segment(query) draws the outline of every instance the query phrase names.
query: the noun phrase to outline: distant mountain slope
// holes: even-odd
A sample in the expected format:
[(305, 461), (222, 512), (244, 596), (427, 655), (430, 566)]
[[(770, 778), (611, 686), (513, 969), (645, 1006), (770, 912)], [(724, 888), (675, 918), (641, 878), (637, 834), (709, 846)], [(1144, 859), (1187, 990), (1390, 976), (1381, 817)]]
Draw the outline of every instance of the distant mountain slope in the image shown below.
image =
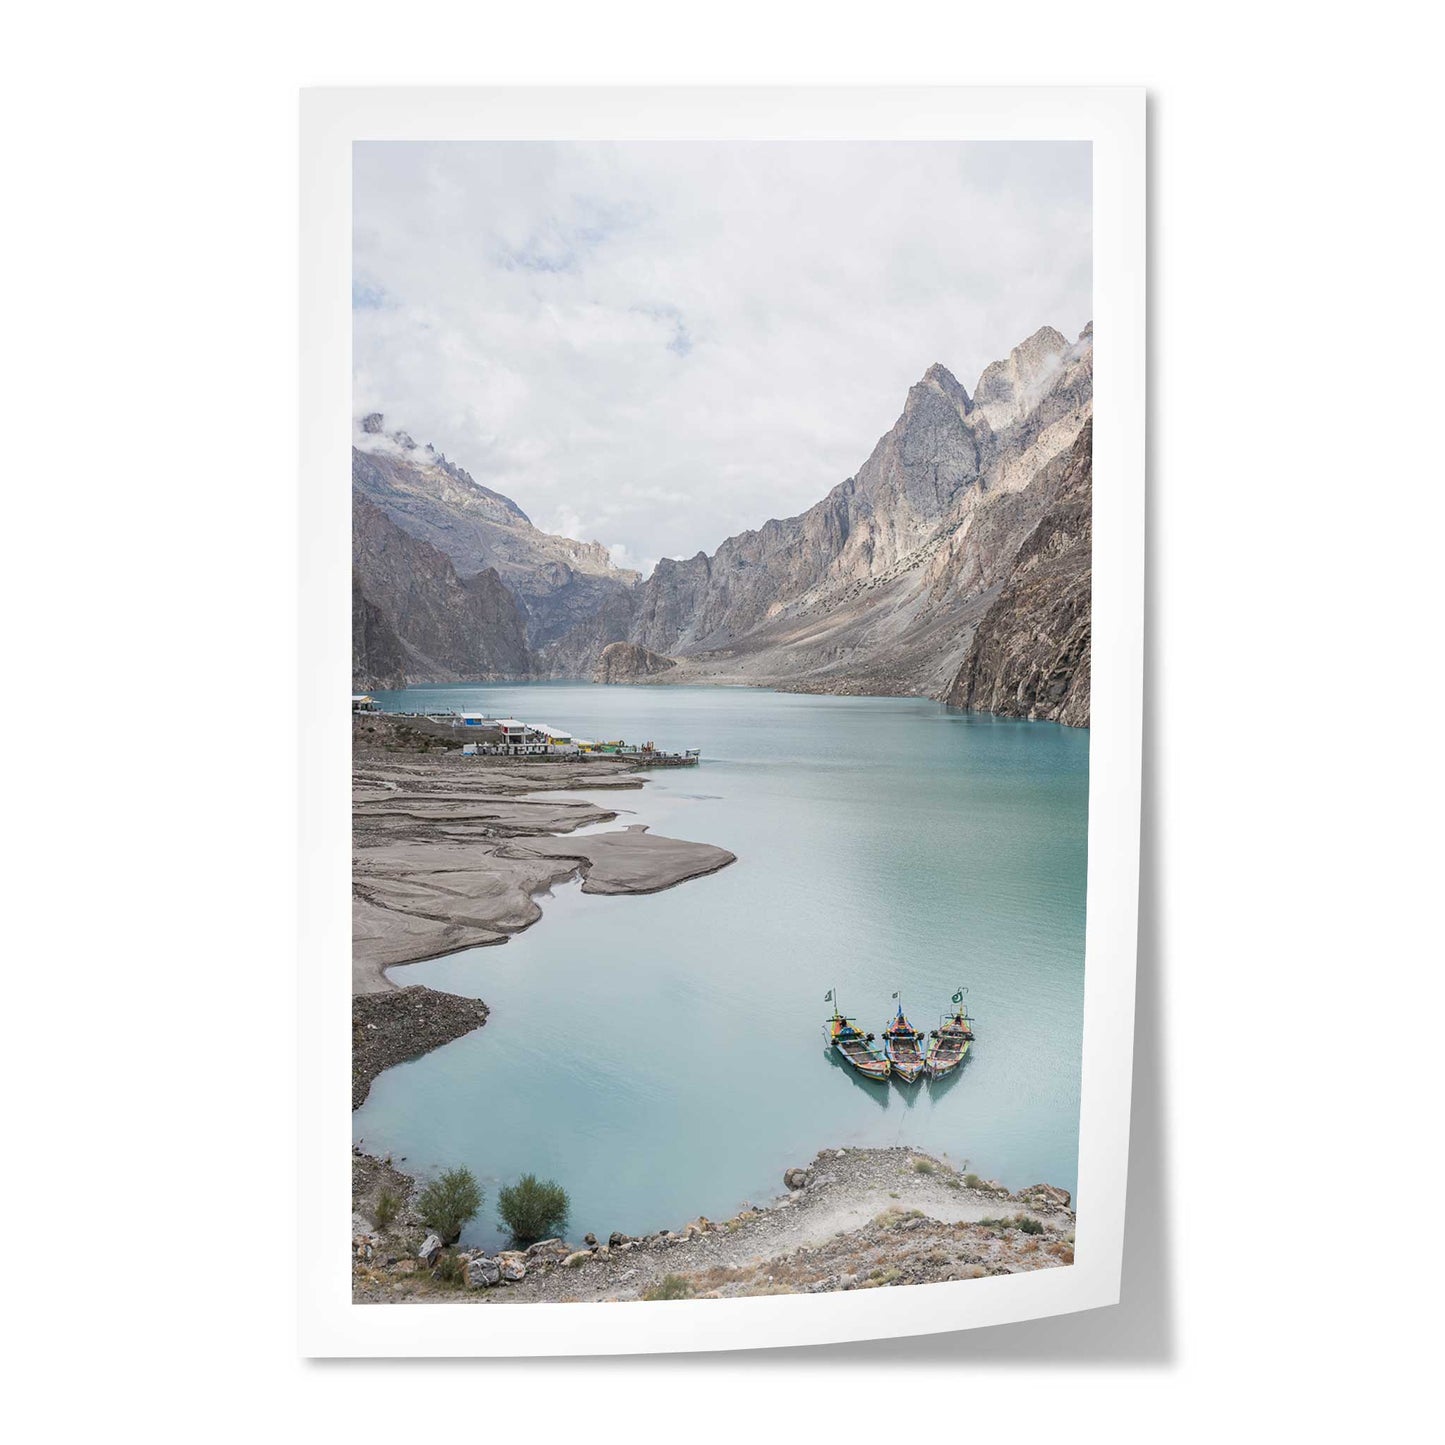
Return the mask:
[(493, 568), (461, 579), (446, 554), (397, 527), (383, 510), (353, 492), (353, 685), (364, 687), (404, 685), (410, 683), (502, 679), (528, 675), (533, 667), (520, 608)]
[(1086, 727), (1090, 720), (1092, 502), (1092, 423), (1088, 422), (1072, 448), (1057, 491), (1014, 557), (1009, 578), (976, 628), (965, 661), (944, 699), (952, 704), (1003, 715), (1048, 719)]
[(363, 418), (353, 446), (353, 484), (357, 493), (385, 513), (399, 529), (445, 553), (459, 577), (466, 578), (492, 568), (518, 601), (524, 617), (529, 648), (538, 649), (591, 616), (608, 601), (636, 586), (639, 574), (614, 567), (604, 546), (541, 532), (512, 500), (482, 485), (430, 446), (419, 446), (404, 432), (386, 433), (380, 413)]

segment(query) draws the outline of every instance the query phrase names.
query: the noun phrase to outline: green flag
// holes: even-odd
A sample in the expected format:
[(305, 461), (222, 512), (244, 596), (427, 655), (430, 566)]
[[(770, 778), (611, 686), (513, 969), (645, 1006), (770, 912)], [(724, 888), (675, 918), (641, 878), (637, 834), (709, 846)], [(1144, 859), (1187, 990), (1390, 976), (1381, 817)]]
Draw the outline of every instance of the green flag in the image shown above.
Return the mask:
[(833, 990), (830, 989), (825, 996), (825, 1002), (833, 1001)]
[(952, 1001), (956, 1004), (961, 1003), (963, 996), (962, 990), (961, 989), (952, 996)]

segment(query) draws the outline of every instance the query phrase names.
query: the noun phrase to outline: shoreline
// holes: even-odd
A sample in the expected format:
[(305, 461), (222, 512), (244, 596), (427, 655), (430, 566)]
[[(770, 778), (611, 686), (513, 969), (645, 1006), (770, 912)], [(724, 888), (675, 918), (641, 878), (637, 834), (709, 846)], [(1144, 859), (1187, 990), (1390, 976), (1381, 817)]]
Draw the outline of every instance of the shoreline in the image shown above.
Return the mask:
[[(604, 1241), (590, 1234), (574, 1247), (558, 1237), (515, 1250), (444, 1250), (415, 1211), (416, 1180), (385, 1161), (353, 1148), (353, 1301), (360, 1303), (604, 1302), (812, 1293), (950, 1281), (1072, 1265), (1076, 1218), (1068, 1192), (1043, 1183), (1013, 1192), (919, 1149), (896, 1147), (822, 1149), (807, 1166), (785, 1171), (784, 1192), (759, 1209), (748, 1205), (724, 1222), (698, 1218), (679, 1227), (633, 1238), (617, 1230)], [(373, 1214), (383, 1187), (402, 1202), (389, 1228), (378, 1228)]]

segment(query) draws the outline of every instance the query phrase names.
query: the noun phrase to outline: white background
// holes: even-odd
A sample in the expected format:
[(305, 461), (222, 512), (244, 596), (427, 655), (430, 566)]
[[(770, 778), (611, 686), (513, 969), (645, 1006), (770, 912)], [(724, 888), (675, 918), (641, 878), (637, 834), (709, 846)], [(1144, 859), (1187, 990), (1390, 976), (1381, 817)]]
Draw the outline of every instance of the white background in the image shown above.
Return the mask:
[[(5, 288), (8, 959), (6, 1010), (8, 1297), (25, 1356), (9, 1360), (41, 1438), (85, 1438), (131, 1426), (159, 1439), (537, 1432), (616, 1419), (632, 1438), (733, 1438), (843, 1428), (921, 1427), (946, 1400), (963, 1409), (963, 1435), (1136, 1439), (1422, 1431), (1437, 1355), (1423, 1349), (1438, 1297), (1438, 935), (1425, 913), (1439, 891), (1438, 426), (1440, 318), (1434, 49), (1402, 5), (1349, 11), (1226, 3), (1190, 12), (1141, 5), (895, 6), (847, 18), (838, 6), (551, 6), (529, 23), (512, 6), (351, 4), (216, 11), (181, 5), (28, 10), (7, 34)], [(595, 81), (1141, 83), (1152, 88), (1152, 349), (1149, 686), (1135, 1165), (1122, 1307), (959, 1337), (759, 1355), (621, 1362), (307, 1365), (295, 1357), (293, 1299), (293, 767), (290, 725), (294, 543), (295, 90), (304, 83)]]

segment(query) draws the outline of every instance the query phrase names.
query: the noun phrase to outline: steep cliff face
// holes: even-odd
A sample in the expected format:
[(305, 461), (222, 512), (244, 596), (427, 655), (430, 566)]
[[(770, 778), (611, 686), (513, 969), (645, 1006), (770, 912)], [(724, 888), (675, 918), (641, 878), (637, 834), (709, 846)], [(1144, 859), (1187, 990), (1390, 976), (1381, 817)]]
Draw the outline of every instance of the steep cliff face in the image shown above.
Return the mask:
[(359, 574), (353, 569), (352, 581), (353, 593), (352, 629), (353, 643), (352, 688), (363, 691), (399, 689), (406, 686), (406, 658), (404, 648), (386, 616), (378, 606), (365, 597)]
[(1092, 491), (1092, 422), (1085, 425), (1069, 455), (1055, 494), (1013, 558), (1009, 576), (977, 627), (963, 665), (944, 699), (955, 705), (1001, 714), (1088, 726), (1090, 718)]
[(676, 667), (676, 663), (670, 658), (652, 652), (637, 644), (626, 642), (613, 642), (603, 649), (592, 677), (593, 681), (600, 684), (612, 684), (631, 683), (658, 676)]
[(637, 573), (613, 567), (605, 547), (541, 532), (512, 500), (482, 485), (431, 446), (419, 446), (404, 432), (387, 432), (379, 413), (362, 420), (353, 446), (353, 483), (355, 490), (386, 514), (399, 529), (445, 553), (462, 579), (492, 568), (520, 604), (531, 649), (540, 649), (576, 625), (586, 622), (609, 600), (634, 588), (639, 578)]
[(493, 568), (461, 579), (445, 554), (397, 527), (384, 511), (353, 492), (353, 661), (364, 663), (363, 675), (353, 680), (359, 686), (377, 686), (379, 676), (394, 681), (399, 672), (411, 683), (498, 679), (529, 675), (532, 666), (523, 620), (516, 601)]

